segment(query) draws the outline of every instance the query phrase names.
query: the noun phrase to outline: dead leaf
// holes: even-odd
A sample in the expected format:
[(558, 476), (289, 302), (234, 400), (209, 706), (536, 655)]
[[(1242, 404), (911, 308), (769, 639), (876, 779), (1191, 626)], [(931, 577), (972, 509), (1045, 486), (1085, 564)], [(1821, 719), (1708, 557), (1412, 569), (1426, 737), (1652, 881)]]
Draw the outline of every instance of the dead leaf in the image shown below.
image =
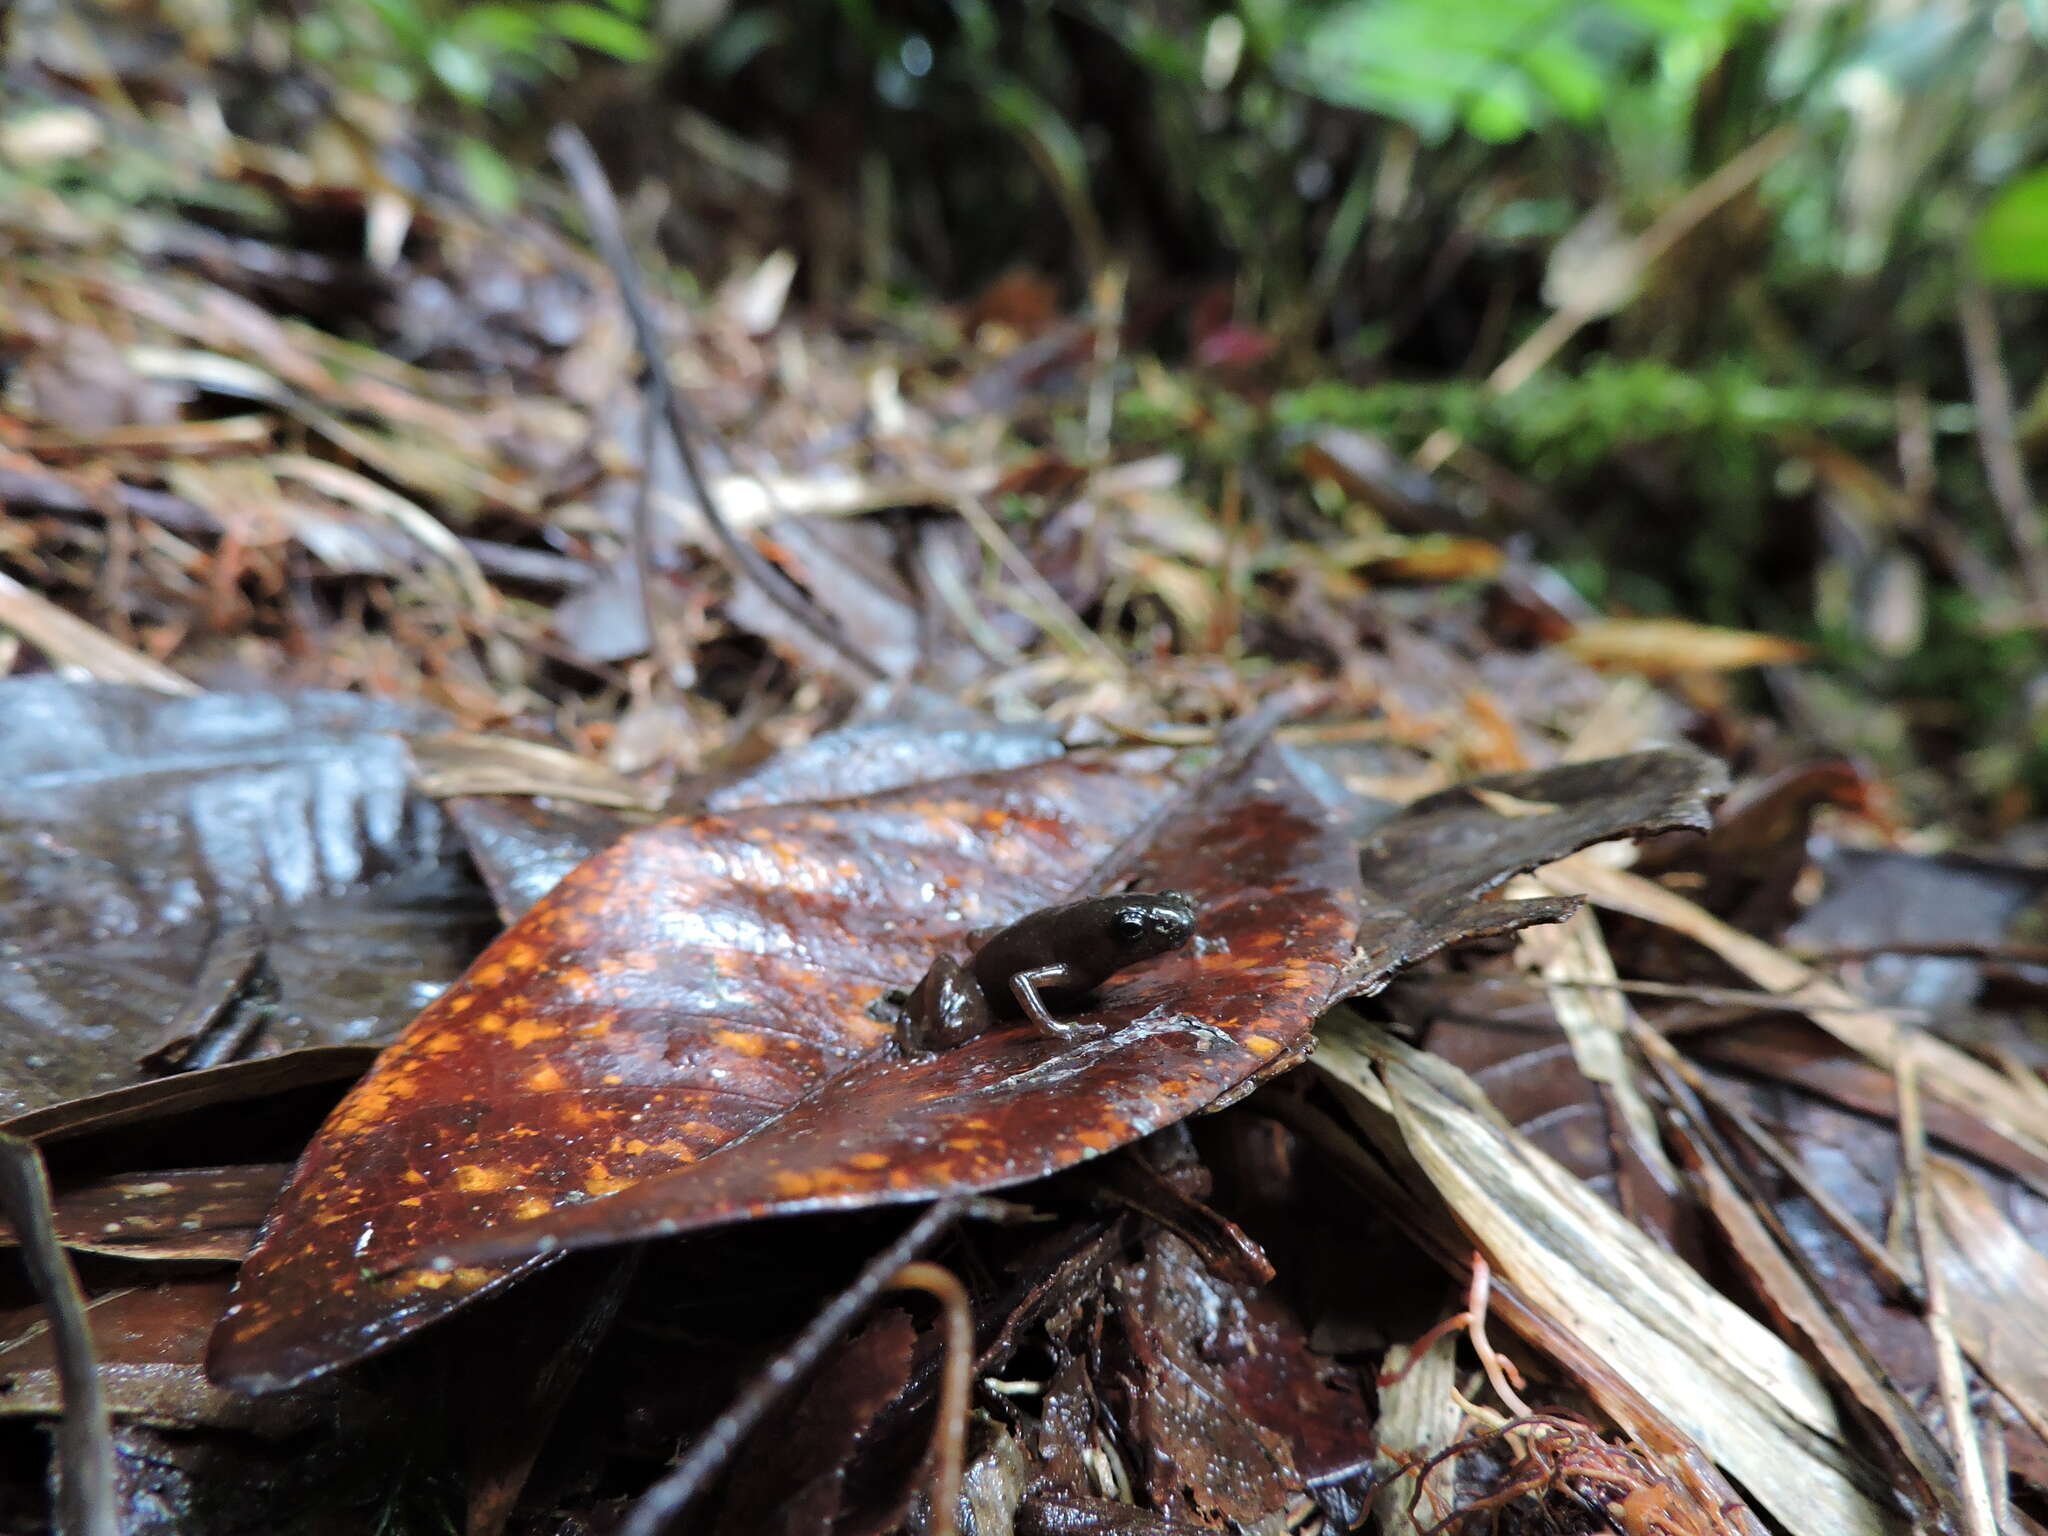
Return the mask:
[(1668, 679), (1688, 672), (1727, 672), (1804, 662), (1808, 653), (1804, 645), (1778, 635), (1762, 635), (1750, 629), (1720, 629), (1679, 618), (1591, 618), (1575, 628), (1558, 648), (1589, 666)]
[(1111, 1280), (1122, 1338), (1104, 1347), (1109, 1375), (1119, 1383), (1117, 1417), (1138, 1455), (1133, 1471), (1150, 1508), (1172, 1519), (1247, 1527), (1280, 1513), (1309, 1485), (1361, 1472), (1372, 1464), (1370, 1417), (1355, 1373), (1313, 1355), (1287, 1311), (1253, 1288), (1219, 1278), (1179, 1238), (1162, 1233), (1149, 1239), (1137, 1260), (1120, 1267)]
[(1559, 805), (1550, 815), (1506, 821), (1459, 794), (1434, 797), (1374, 836), (1367, 858), (1383, 880), (1362, 923), (1352, 848), (1270, 747), (1205, 787), (1117, 865), (1148, 889), (1186, 889), (1199, 904), (1201, 942), (1110, 983), (1088, 1017), (1108, 1030), (1071, 1048), (1015, 1028), (925, 1060), (899, 1060), (870, 1008), (976, 926), (1015, 919), (1104, 878), (1096, 863), (1167, 803), (1157, 775), (1068, 759), (849, 802), (801, 804), (687, 819), (628, 835), (544, 897), (363, 1082), (313, 1143), (249, 1267), (212, 1359), (221, 1377), (252, 1388), (283, 1384), (371, 1351), (557, 1252), (766, 1215), (921, 1199), (1029, 1180), (1125, 1144), (1300, 1058), (1315, 1016), (1341, 989), (1366, 990), (1444, 944), (1558, 915), (1553, 903), (1485, 904), (1477, 896), (1526, 865), (1628, 830), (1698, 823), (1714, 779), (1703, 759), (1664, 753), (1497, 781)]
[(1796, 1536), (1894, 1530), (1894, 1515), (1866, 1491), (1882, 1485), (1849, 1444), (1823, 1382), (1788, 1347), (1494, 1117), (1475, 1088), (1449, 1065), (1409, 1048), (1352, 1014), (1326, 1028), (1315, 1064), (1325, 1074), (1396, 1120), (1410, 1152), (1503, 1277), (1703, 1447)]
[[(1060, 898), (1170, 792), (1160, 776), (1062, 760), (1008, 773), (948, 781), (855, 802), (768, 807), (670, 822), (626, 835), (543, 897), (440, 1004), (428, 1009), (316, 1138), (250, 1263), (215, 1348), (214, 1370), (242, 1387), (280, 1386), (379, 1347), (535, 1263), (536, 1227), (520, 1262), (372, 1278), (377, 1270), (501, 1222), (533, 1219), (687, 1165), (769, 1120), (885, 1045), (891, 1031), (867, 1012), (888, 988), (912, 985), (942, 945)], [(328, 1209), (363, 1214), (322, 1226)]]
[(1721, 672), (1758, 666), (1785, 665), (1803, 660), (1810, 654), (1806, 646), (1779, 636), (1710, 626), (1677, 619), (1629, 619), (1609, 618), (1581, 622), (1559, 648), (1578, 660), (1594, 666), (1664, 677), (1693, 672)]
[[(0, 683), (0, 843), (9, 871), (0, 918), (11, 939), (0, 951), (0, 1021), (15, 1046), (0, 1063), (0, 1113), (17, 1113), (135, 1081), (200, 982), (208, 949), (229, 928), (261, 928), (271, 988), (267, 1013), (240, 1016), (260, 1051), (384, 1039), (458, 974), (495, 927), (440, 811), (411, 792), (401, 733), (434, 722), (428, 713), (341, 694), (168, 696), (146, 690), (33, 677)], [(236, 1000), (229, 990), (216, 1001), (220, 1010), (255, 1009), (260, 999)]]
[[(240, 1260), (253, 1244), (263, 1218), (283, 1186), (289, 1165), (267, 1163), (224, 1167), (163, 1170), (98, 1180), (64, 1190), (53, 1203), (54, 1224), (59, 1241), (68, 1249), (142, 1261)], [(14, 1242), (12, 1230), (0, 1225), (0, 1245)]]
[[(125, 1287), (95, 1298), (85, 1311), (108, 1409), (120, 1419), (183, 1430), (205, 1427), (240, 1429), (279, 1437), (305, 1428), (322, 1416), (324, 1393), (318, 1389), (254, 1399), (209, 1383), (200, 1364), (206, 1337), (227, 1301), (231, 1278), (218, 1274), (182, 1277), (162, 1284)], [(6, 1330), (11, 1340), (0, 1352), (0, 1416), (56, 1417), (61, 1410), (51, 1336), (39, 1319), (23, 1331)]]

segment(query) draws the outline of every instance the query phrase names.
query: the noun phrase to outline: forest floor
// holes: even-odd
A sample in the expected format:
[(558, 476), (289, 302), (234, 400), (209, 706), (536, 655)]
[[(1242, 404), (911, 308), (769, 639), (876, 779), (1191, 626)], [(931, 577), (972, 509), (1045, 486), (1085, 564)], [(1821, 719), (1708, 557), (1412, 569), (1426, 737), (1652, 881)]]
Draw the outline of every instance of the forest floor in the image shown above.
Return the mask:
[[(0, 1527), (13, 1532), (864, 1531), (1515, 1530), (2024, 1530), (2048, 1515), (2048, 1051), (2037, 1028), (2048, 950), (2026, 939), (2048, 876), (2023, 786), (1956, 825), (1914, 826), (1895, 785), (1812, 740), (1813, 711), (1755, 707), (1813, 698), (1804, 645), (1774, 634), (1595, 608), (1518, 536), (1472, 517), (1474, 483), (1513, 503), (1522, 484), (1452, 435), (1418, 459), (1280, 389), (1266, 335), (1190, 307), (1186, 356), (1025, 270), (964, 301), (837, 312), (806, 304), (782, 249), (697, 288), (660, 269), (633, 197), (622, 223), (636, 278), (592, 250), (609, 194), (536, 181), (520, 213), (480, 213), (424, 154), (406, 179), (349, 118), (277, 96), (292, 133), (237, 133), (235, 60), (146, 31), (79, 58), (58, 29), (11, 66), (37, 89), (0, 111), (0, 856), (0, 1095), (25, 1272), (0, 1297)], [(910, 992), (1016, 921), (1018, 963), (1092, 966), (1076, 1040), (1009, 1022), (955, 1039)], [(1194, 936), (1149, 949), (1106, 928), (1174, 889), (1194, 900)], [(1856, 467), (1813, 447), (1814, 472), (1862, 488)]]

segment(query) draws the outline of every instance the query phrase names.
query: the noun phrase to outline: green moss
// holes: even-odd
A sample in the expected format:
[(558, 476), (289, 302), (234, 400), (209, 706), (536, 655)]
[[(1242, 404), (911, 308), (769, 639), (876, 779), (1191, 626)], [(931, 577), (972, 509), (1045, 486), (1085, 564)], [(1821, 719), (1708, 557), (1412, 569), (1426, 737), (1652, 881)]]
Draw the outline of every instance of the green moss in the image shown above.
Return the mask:
[(1284, 395), (1275, 402), (1275, 416), (1285, 426), (1337, 425), (1380, 433), (1405, 446), (1443, 427), (1532, 475), (1566, 474), (1591, 468), (1625, 447), (1677, 440), (1756, 443), (1795, 428), (1881, 438), (1893, 430), (1894, 402), (1888, 393), (1842, 388), (1785, 387), (1768, 383), (1742, 362), (1726, 361), (1701, 369), (1681, 369), (1658, 361), (1600, 358), (1575, 374), (1544, 374), (1505, 396), (1490, 396), (1477, 382), (1395, 383), (1358, 387), (1329, 380)]

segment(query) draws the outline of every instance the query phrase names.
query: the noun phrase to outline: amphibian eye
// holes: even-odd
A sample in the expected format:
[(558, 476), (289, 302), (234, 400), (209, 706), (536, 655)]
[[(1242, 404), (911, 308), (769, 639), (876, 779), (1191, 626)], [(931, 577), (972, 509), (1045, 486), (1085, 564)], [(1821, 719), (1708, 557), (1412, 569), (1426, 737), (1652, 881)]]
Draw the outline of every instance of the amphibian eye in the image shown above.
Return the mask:
[(1146, 912), (1139, 906), (1125, 906), (1112, 914), (1109, 926), (1112, 939), (1121, 944), (1137, 943), (1146, 936), (1149, 926)]

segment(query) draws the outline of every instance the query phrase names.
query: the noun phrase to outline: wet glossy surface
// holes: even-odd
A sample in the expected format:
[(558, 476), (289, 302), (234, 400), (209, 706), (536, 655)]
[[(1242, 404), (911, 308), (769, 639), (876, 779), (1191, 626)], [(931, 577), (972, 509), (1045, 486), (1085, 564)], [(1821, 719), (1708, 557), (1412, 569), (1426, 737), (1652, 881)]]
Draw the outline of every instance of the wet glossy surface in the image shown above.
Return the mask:
[(253, 1389), (280, 1385), (368, 1352), (531, 1267), (534, 1260), (379, 1275), (407, 1255), (595, 1200), (688, 1165), (779, 1115), (889, 1042), (890, 1030), (867, 1011), (886, 988), (912, 984), (939, 950), (1061, 899), (1170, 792), (1160, 776), (1062, 760), (846, 802), (751, 809), (668, 822), (630, 834), (583, 864), (539, 901), (406, 1034), (338, 1108), (306, 1152), (249, 1265), (210, 1358), (221, 1378)]

